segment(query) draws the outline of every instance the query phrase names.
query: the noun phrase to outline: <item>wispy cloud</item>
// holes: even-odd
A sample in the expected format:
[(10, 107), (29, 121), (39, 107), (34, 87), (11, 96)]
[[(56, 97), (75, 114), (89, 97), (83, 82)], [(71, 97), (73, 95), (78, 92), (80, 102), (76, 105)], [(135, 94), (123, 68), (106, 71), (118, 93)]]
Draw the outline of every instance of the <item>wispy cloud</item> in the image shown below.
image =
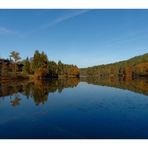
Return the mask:
[(0, 26), (0, 33), (8, 33), (8, 34), (12, 32), (8, 29), (4, 27)]
[(21, 36), (26, 37), (30, 36), (30, 35), (42, 30), (49, 29), (47, 28), (53, 27), (53, 26), (63, 22), (64, 21), (71, 19), (71, 18), (79, 16), (91, 11), (93, 10), (90, 9), (86, 9), (82, 10), (74, 10), (73, 12), (67, 11), (70, 13), (67, 13), (64, 15), (58, 17), (50, 21), (47, 22), (49, 23), (45, 23), (39, 27), (35, 29), (32, 29), (32, 31), (24, 32), (26, 33)]
[(57, 18), (53, 20), (48, 23), (45, 24), (41, 27), (45, 28), (48, 28), (58, 24), (62, 22), (72, 18), (86, 13), (92, 10), (76, 10), (75, 12), (64, 15)]
[(19, 35), (19, 33), (10, 29), (9, 29), (5, 27), (0, 26), (0, 34), (4, 34), (15, 35)]

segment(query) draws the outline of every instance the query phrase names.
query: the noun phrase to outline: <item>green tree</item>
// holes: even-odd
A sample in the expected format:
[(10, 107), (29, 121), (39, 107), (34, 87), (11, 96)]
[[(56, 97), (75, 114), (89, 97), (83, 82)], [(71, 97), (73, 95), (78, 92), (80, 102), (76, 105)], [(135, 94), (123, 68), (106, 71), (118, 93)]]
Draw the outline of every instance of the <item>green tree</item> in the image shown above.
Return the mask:
[(39, 63), (40, 58), (40, 54), (38, 50), (36, 50), (33, 57), (32, 64), (32, 69), (34, 73), (40, 66), (40, 61)]
[(45, 68), (47, 68), (48, 64), (48, 59), (46, 54), (42, 51), (42, 53), (40, 55), (40, 67)]
[(62, 75), (63, 73), (63, 71), (64, 67), (62, 62), (60, 61), (58, 61), (58, 75)]
[(24, 62), (23, 72), (26, 74), (30, 74), (31, 72), (31, 66), (28, 56)]
[(34, 72), (38, 69), (41, 68), (46, 68), (47, 69), (48, 64), (48, 60), (47, 56), (44, 52), (40, 53), (37, 49), (34, 54), (34, 56), (32, 62), (32, 68)]
[(58, 75), (58, 65), (53, 61), (49, 61), (48, 64), (48, 73), (50, 77), (57, 77)]

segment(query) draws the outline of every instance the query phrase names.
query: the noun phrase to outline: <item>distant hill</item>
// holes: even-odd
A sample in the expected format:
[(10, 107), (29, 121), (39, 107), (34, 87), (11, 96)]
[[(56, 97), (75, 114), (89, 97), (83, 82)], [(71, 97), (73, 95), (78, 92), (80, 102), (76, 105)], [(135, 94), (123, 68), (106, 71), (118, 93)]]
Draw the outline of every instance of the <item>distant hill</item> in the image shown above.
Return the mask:
[(146, 54), (134, 57), (130, 59), (123, 61), (113, 63), (104, 65), (100, 65), (86, 68), (81, 68), (80, 70), (81, 76), (92, 76), (107, 77), (116, 76), (120, 77), (127, 78), (131, 79), (137, 77), (147, 77), (148, 75), (148, 53), (146, 53)]

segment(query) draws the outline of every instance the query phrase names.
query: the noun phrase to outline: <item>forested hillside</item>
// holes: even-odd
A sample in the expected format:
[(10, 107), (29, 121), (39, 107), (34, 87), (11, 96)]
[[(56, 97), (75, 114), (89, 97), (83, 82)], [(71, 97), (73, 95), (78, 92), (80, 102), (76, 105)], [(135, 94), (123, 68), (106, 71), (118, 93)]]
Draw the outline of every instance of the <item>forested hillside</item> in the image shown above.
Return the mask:
[(148, 53), (140, 56), (137, 56), (128, 60), (123, 61), (109, 64), (104, 65), (100, 65), (86, 68), (81, 68), (80, 71), (80, 75), (83, 76), (92, 76), (107, 77), (111, 77), (115, 76), (122, 77), (126, 79), (132, 79), (138, 77), (148, 77)]

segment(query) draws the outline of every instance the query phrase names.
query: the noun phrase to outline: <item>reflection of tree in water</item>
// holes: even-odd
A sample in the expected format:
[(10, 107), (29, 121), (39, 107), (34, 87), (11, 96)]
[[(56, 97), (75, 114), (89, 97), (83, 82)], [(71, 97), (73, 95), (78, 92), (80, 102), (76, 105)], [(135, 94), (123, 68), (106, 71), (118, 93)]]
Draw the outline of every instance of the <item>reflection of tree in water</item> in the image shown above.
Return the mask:
[(143, 78), (131, 79), (128, 77), (115, 77), (111, 76), (113, 77), (89, 77), (81, 78), (81, 81), (85, 81), (91, 84), (106, 86), (116, 87), (117, 88), (126, 89), (134, 92), (141, 93), (145, 95), (148, 95), (148, 78)]
[(77, 86), (80, 81), (78, 78), (68, 78), (66, 79), (60, 79), (57, 81), (58, 85), (57, 83), (58, 88), (58, 92), (61, 93), (64, 88), (68, 88), (71, 87), (72, 88)]
[(48, 81), (50, 82), (44, 81), (36, 80), (32, 82), (27, 84), (27, 85), (24, 86), (24, 93), (27, 97), (28, 99), (29, 97), (33, 98), (34, 101), (36, 105), (42, 104), (46, 104), (44, 103), (47, 102), (48, 98), (48, 93), (50, 92), (54, 92), (58, 89), (57, 88), (55, 85), (54, 81)]
[(23, 86), (23, 89), (24, 93), (23, 91), (24, 95), (28, 98), (26, 99), (29, 99), (31, 92), (30, 92), (33, 84), (32, 83), (28, 83)]
[(14, 81), (14, 82), (1, 83), (0, 86), (0, 97), (9, 96), (10, 96), (17, 93), (18, 92), (23, 92), (23, 87), (24, 83)]
[[(14, 81), (12, 82), (4, 82), (0, 84), (0, 99), (3, 99), (4, 101), (5, 97), (5, 96), (9, 96), (10, 100), (10, 104), (13, 106), (16, 106), (20, 104), (20, 100), (22, 99), (20, 99), (18, 94), (17, 94), (18, 92), (22, 93), (23, 91), (23, 87), (24, 83), (22, 82)], [(15, 97), (15, 98), (12, 97), (16, 96)]]
[[(48, 98), (48, 94), (51, 93), (58, 92), (62, 92), (64, 88), (74, 87), (78, 85), (79, 81), (79, 79), (77, 78), (69, 78), (65, 79), (58, 79), (60, 80), (54, 79), (46, 81), (36, 80), (29, 82), (30, 81), (19, 82), (15, 82), (0, 84), (0, 95), (1, 99), (6, 96), (9, 96), (10, 98), (10, 102), (12, 106), (16, 106), (19, 105), (21, 100), (18, 94), (18, 92), (24, 94), (28, 99), (31, 98), (33, 99), (36, 105), (43, 104), (44, 104), (47, 102)], [(15, 99), (14, 97), (15, 95)]]
[(79, 79), (77, 78), (69, 78), (67, 79), (61, 79), (59, 80), (55, 79), (46, 81), (42, 81), (36, 80), (24, 86), (24, 93), (27, 97), (27, 98), (31, 97), (33, 98), (36, 105), (43, 104), (48, 100), (48, 95), (49, 93), (53, 93), (57, 91), (59, 92), (63, 92), (61, 91), (65, 88), (78, 86), (76, 85), (79, 83)]
[(11, 105), (15, 107), (16, 106), (20, 105), (20, 102), (21, 100), (17, 94), (14, 99), (10, 101)]
[(43, 104), (47, 101), (48, 97), (48, 92), (46, 90), (37, 88), (38, 87), (34, 87), (32, 93), (35, 104), (38, 105), (41, 103)]

